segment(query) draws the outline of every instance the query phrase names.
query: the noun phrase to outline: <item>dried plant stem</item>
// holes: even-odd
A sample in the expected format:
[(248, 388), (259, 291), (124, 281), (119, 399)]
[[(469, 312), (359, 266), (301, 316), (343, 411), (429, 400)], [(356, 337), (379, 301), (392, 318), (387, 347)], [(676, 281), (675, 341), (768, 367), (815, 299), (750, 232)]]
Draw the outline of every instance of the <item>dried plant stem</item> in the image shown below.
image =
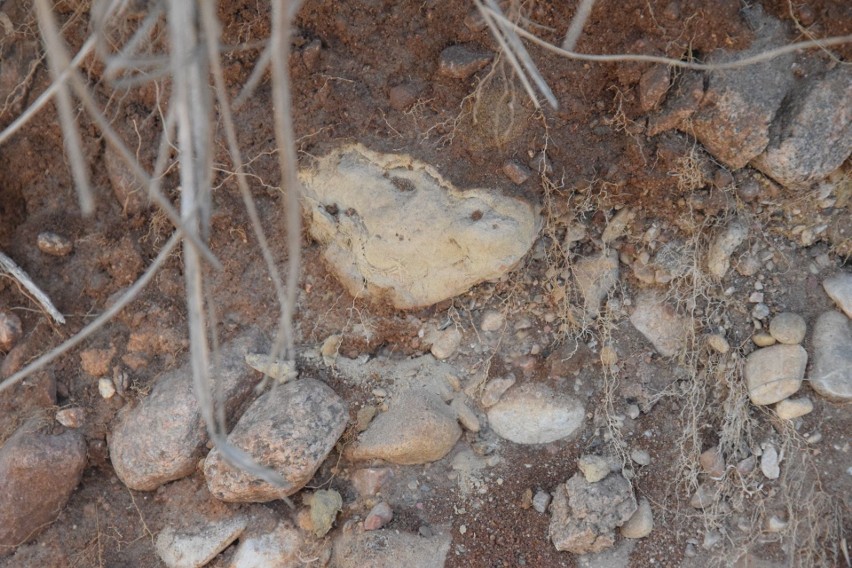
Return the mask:
[(62, 324), (66, 323), (64, 316), (57, 310), (50, 299), (33, 281), (24, 270), (19, 267), (13, 260), (2, 252), (0, 252), (0, 269), (5, 271), (22, 285), (35, 299), (56, 323)]

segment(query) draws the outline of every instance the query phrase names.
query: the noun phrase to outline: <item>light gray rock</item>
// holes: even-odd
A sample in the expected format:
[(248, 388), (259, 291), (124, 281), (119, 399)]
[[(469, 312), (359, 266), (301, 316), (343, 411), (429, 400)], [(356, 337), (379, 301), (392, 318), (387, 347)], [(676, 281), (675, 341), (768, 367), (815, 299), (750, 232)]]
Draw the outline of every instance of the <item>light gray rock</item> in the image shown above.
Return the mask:
[(294, 568), (301, 565), (299, 551), (303, 542), (303, 537), (299, 531), (285, 522), (279, 522), (275, 529), (270, 532), (241, 539), (228, 568)]
[(808, 414), (813, 411), (814, 406), (812, 401), (807, 396), (794, 399), (786, 399), (779, 402), (775, 407), (776, 414), (782, 419), (791, 420)]
[(379, 154), (359, 145), (350, 145), (336, 150), (317, 160), (315, 166), (299, 172), (305, 191), (305, 207), (312, 237), (324, 246), (323, 256), (333, 272), (352, 295), (388, 302), (400, 310), (425, 307), (460, 294), (481, 282), (498, 278), (512, 270), (531, 247), (540, 230), (540, 218), (535, 208), (528, 203), (484, 189), (458, 190), (432, 166), (405, 155)]
[(482, 331), (489, 332), (498, 331), (504, 327), (506, 320), (505, 314), (495, 310), (490, 310), (483, 313), (480, 323), (480, 328)]
[(760, 467), (761, 471), (766, 478), (772, 480), (777, 479), (780, 475), (780, 457), (776, 448), (771, 444), (764, 444), (762, 450), (763, 450), (760, 461)]
[(653, 513), (648, 498), (642, 497), (639, 501), (637, 509), (627, 522), (621, 527), (620, 531), (623, 537), (634, 539), (644, 538), (650, 534), (654, 528)]
[(274, 486), (226, 462), (217, 449), (212, 450), (205, 459), (203, 468), (208, 488), (216, 498), (230, 502), (265, 502), (289, 496), (300, 490), (311, 478), (330, 452), (345, 429), (348, 419), (348, 411), (345, 403), (330, 387), (315, 379), (305, 378), (275, 387), (263, 394), (247, 409), (227, 438), (229, 442), (247, 453), (257, 463), (272, 469), (282, 476), (290, 486), (282, 488)]
[(461, 431), (454, 412), (436, 395), (426, 390), (416, 389), (401, 394), (391, 405), (388, 411), (377, 416), (366, 431), (361, 434), (356, 442), (347, 448), (346, 455), (349, 459), (356, 460), (382, 459), (389, 462), (404, 465), (410, 465), (426, 463), (441, 459), (450, 451), (461, 436)]
[(769, 333), (780, 343), (790, 345), (800, 344), (805, 338), (807, 328), (806, 323), (803, 317), (797, 314), (788, 312), (784, 312), (773, 317), (769, 325)]
[(638, 508), (630, 483), (621, 475), (613, 473), (597, 483), (588, 483), (579, 472), (556, 489), (551, 507), (551, 520), (549, 528), (549, 535), (557, 550), (580, 554), (596, 553), (613, 546), (615, 542), (615, 529), (628, 521)]
[[(707, 87), (701, 109), (692, 115), (689, 129), (711, 154), (732, 170), (739, 170), (765, 150), (770, 140), (770, 126), (794, 80), (791, 68), (794, 58), (794, 54), (785, 54), (769, 61), (742, 68), (712, 72), (707, 75)], [(707, 59), (707, 63), (719, 63), (755, 54), (788, 43), (786, 32), (781, 22), (764, 14), (761, 7), (744, 8), (742, 14), (756, 34), (756, 38), (746, 50), (735, 53), (719, 51), (712, 53)]]
[(736, 250), (745, 240), (749, 233), (748, 225), (739, 220), (734, 220), (728, 224), (722, 232), (718, 234), (712, 242), (708, 252), (707, 264), (709, 272), (718, 278), (723, 278), (729, 269), (731, 256)]
[(236, 516), (188, 529), (178, 529), (172, 526), (167, 526), (159, 533), (155, 542), (155, 550), (164, 564), (170, 568), (199, 568), (205, 565), (240, 536), (247, 526), (247, 518), (240, 516)]
[(462, 334), (454, 325), (446, 329), (435, 333), (430, 351), (435, 358), (439, 360), (444, 360), (450, 358), (458, 349), (461, 343), (462, 338)]
[(546, 512), (548, 507), (552, 500), (552, 496), (546, 491), (539, 490), (532, 499), (532, 503), (533, 509), (542, 514)]
[[(120, 411), (108, 440), (111, 460), (117, 476), (129, 488), (140, 491), (150, 491), (167, 482), (187, 476), (195, 471), (198, 461), (204, 454), (208, 437), (193, 390), (190, 363), (161, 376), (150, 393), (135, 408), (125, 407)], [(260, 381), (260, 375), (247, 366), (244, 361), (245, 354), (258, 348), (259, 335), (253, 334), (235, 340), (223, 347), (218, 359), (219, 363), (211, 372), (211, 376), (221, 385), (226, 402), (226, 414), (231, 420), (252, 396), (254, 386)]]
[(32, 419), (21, 425), (0, 449), (0, 557), (10, 549), (33, 538), (57, 518), (81, 479), (87, 460), (87, 450), (84, 436), (77, 430), (68, 430), (56, 436), (41, 432), (39, 419)]
[(785, 186), (793, 188), (805, 187), (825, 177), (844, 163), (852, 151), (852, 69), (845, 65), (838, 65), (820, 77), (812, 76), (802, 80), (785, 100), (769, 131), (769, 143), (765, 150), (751, 162), (753, 166)]
[(641, 294), (637, 300), (635, 309), (630, 318), (632, 324), (654, 347), (662, 355), (668, 357), (677, 355), (685, 345), (691, 327), (688, 319), (677, 314), (674, 308), (664, 302), (653, 294)]
[(811, 387), (824, 398), (836, 402), (847, 402), (852, 400), (852, 325), (849, 318), (836, 311), (831, 311), (821, 314), (814, 327), (812, 339), (814, 362), (808, 377)]
[(841, 310), (845, 313), (847, 317), (852, 318), (852, 273), (847, 273), (843, 272), (824, 280), (823, 285), (826, 292)]
[(556, 393), (545, 385), (538, 383), (526, 383), (507, 392), (497, 404), (488, 409), (487, 415), (491, 428), (501, 437), (520, 444), (538, 444), (549, 443), (570, 436), (582, 426), (585, 416), (585, 410), (581, 402), (575, 398), (563, 393)]
[(651, 462), (651, 458), (650, 453), (645, 450), (639, 449), (638, 448), (631, 451), (630, 455), (632, 460), (636, 463), (641, 466), (648, 466)]
[(593, 257), (583, 258), (576, 262), (573, 267), (573, 274), (579, 290), (584, 300), (584, 311), (591, 317), (595, 317), (600, 313), (601, 304), (611, 289), (618, 283), (619, 271), (618, 252), (611, 249), (608, 253), (601, 253)]
[(452, 541), (448, 534), (437, 534), (426, 538), (407, 533), (387, 529), (367, 532), (344, 531), (335, 538), (331, 565), (338, 568), (397, 568), (403, 567), (418, 568), (443, 568)]
[(767, 405), (775, 403), (787, 398), (799, 390), (803, 379), (808, 359), (807, 353), (800, 345), (775, 345), (755, 350), (747, 357), (744, 373), (751, 401), (754, 405)]
[(499, 377), (491, 379), (487, 382), (483, 391), (480, 401), (483, 407), (488, 408), (495, 405), (505, 393), (510, 388), (517, 382), (515, 376), (511, 374), (505, 377)]
[(376, 504), (370, 511), (364, 521), (364, 531), (370, 531), (380, 529), (389, 523), (393, 518), (393, 512), (390, 506), (385, 502), (383, 501)]
[(578, 461), (578, 467), (582, 473), (585, 479), (589, 483), (596, 483), (606, 477), (610, 472), (610, 460), (601, 456), (593, 455), (584, 455)]

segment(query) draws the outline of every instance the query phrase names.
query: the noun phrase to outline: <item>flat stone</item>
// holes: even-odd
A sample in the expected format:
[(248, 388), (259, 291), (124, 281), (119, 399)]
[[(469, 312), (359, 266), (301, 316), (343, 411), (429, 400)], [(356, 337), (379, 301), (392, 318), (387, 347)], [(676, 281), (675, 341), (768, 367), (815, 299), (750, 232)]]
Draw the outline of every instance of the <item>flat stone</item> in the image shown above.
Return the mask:
[(463, 45), (454, 45), (444, 49), (440, 54), (438, 73), (443, 76), (458, 79), (466, 79), (487, 65), (491, 60), (493, 56), (489, 53)]
[(596, 553), (613, 546), (615, 542), (615, 529), (623, 525), (632, 517), (638, 507), (630, 483), (622, 476), (614, 473), (597, 483), (588, 483), (579, 472), (556, 489), (551, 507), (551, 520), (549, 528), (549, 535), (557, 551), (568, 551), (574, 554), (583, 554)]
[[(182, 367), (166, 373), (160, 377), (150, 393), (134, 408), (124, 407), (119, 413), (108, 439), (111, 460), (117, 476), (129, 488), (139, 491), (151, 491), (163, 484), (192, 474), (196, 469), (198, 461), (204, 454), (208, 436), (193, 389), (190, 362)], [(246, 353), (255, 351), (261, 338), (258, 333), (236, 339), (223, 347), (218, 358), (219, 365), (212, 369), (211, 376), (221, 384), (226, 404), (226, 416), (232, 419), (253, 394), (254, 387), (261, 377), (244, 363)]]
[(637, 300), (635, 309), (630, 318), (632, 324), (654, 347), (662, 356), (669, 357), (679, 354), (689, 336), (690, 324), (689, 319), (678, 315), (674, 309), (653, 294), (641, 294)]
[(87, 462), (87, 449), (85, 439), (79, 431), (69, 430), (57, 435), (50, 435), (39, 431), (39, 421), (34, 419), (24, 423), (0, 448), (0, 555), (8, 549), (24, 543), (35, 537), (52, 523), (62, 511), (80, 481)]
[(704, 472), (706, 472), (711, 478), (719, 478), (725, 473), (725, 462), (724, 457), (718, 448), (712, 448), (703, 452), (699, 457), (699, 463)]
[(299, 552), (302, 545), (303, 539), (300, 532), (288, 523), (281, 521), (271, 532), (241, 538), (228, 568), (293, 568), (301, 564)]
[(343, 531), (334, 540), (331, 566), (338, 568), (398, 568), (402, 567), (419, 568), (443, 568), (451, 545), (451, 537), (446, 534), (434, 534), (428, 537), (423, 537), (408, 533), (385, 529), (365, 532), (353, 531)]
[(761, 471), (766, 478), (772, 480), (777, 479), (780, 475), (780, 458), (776, 448), (771, 444), (764, 444), (760, 462), (760, 467)]
[(847, 317), (852, 318), (852, 273), (840, 273), (823, 281), (823, 286), (827, 294), (846, 315)]
[(515, 160), (510, 160), (504, 164), (502, 170), (505, 176), (517, 185), (521, 185), (527, 181), (530, 177), (532, 172), (528, 167)]
[(315, 379), (305, 378), (275, 387), (263, 394), (247, 409), (227, 438), (229, 442), (246, 453), (257, 463), (273, 470), (283, 477), (290, 486), (282, 488), (261, 480), (224, 460), (217, 449), (212, 450), (205, 460), (203, 469), (209, 491), (218, 499), (231, 502), (266, 502), (294, 494), (307, 484), (330, 452), (345, 429), (348, 419), (348, 411), (345, 403), (330, 387)]
[(734, 220), (728, 224), (722, 232), (718, 234), (711, 244), (708, 253), (707, 267), (710, 273), (718, 278), (723, 278), (729, 269), (731, 256), (736, 250), (745, 240), (749, 233), (748, 225), (738, 220)]
[(776, 414), (782, 419), (791, 420), (806, 415), (813, 411), (814, 406), (812, 401), (807, 396), (794, 399), (785, 399), (776, 404), (775, 409)]
[(637, 510), (620, 529), (622, 536), (633, 539), (643, 538), (649, 535), (652, 531), (654, 527), (653, 514), (648, 498), (642, 497), (639, 501)]
[(484, 189), (458, 190), (432, 166), (406, 155), (376, 153), (360, 145), (350, 145), (333, 151), (315, 161), (314, 167), (300, 171), (300, 179), (304, 187), (304, 205), (312, 237), (323, 246), (323, 257), (335, 275), (353, 296), (364, 297), (402, 309), (422, 308), (461, 294), (480, 282), (497, 279), (514, 268), (536, 240), (541, 222), (537, 210), (526, 202)]
[(572, 271), (578, 288), (584, 300), (584, 311), (591, 317), (595, 317), (600, 313), (601, 304), (618, 281), (619, 275), (619, 268), (618, 253), (614, 249), (606, 253), (601, 253), (592, 257), (582, 258), (573, 264)]
[(834, 402), (847, 402), (852, 400), (852, 325), (849, 318), (836, 311), (822, 313), (814, 326), (812, 341), (814, 360), (808, 379), (812, 388), (823, 397)]
[(800, 344), (804, 339), (806, 334), (807, 326), (803, 317), (795, 313), (785, 312), (774, 316), (770, 322), (769, 329), (770, 334), (780, 343), (790, 345)]
[(507, 392), (498, 403), (488, 409), (487, 415), (491, 428), (501, 437), (520, 444), (544, 444), (565, 438), (576, 432), (583, 424), (585, 417), (585, 409), (579, 400), (567, 394), (555, 392), (542, 383), (526, 383)]
[(843, 164), (852, 152), (852, 103), (849, 95), (852, 82), (852, 69), (845, 65), (839, 65), (821, 76), (811, 76), (801, 81), (786, 98), (769, 131), (769, 142), (765, 150), (751, 162), (753, 166), (783, 185), (792, 188), (803, 188), (825, 177)]
[(711, 334), (707, 336), (707, 341), (709, 346), (719, 353), (723, 354), (727, 353), (730, 349), (730, 344), (724, 336), (717, 334)]
[(807, 353), (800, 345), (775, 345), (755, 350), (747, 357), (744, 373), (751, 401), (754, 405), (767, 405), (775, 403), (788, 397), (798, 391), (801, 386), (808, 359)]
[(641, 466), (646, 466), (650, 465), (651, 461), (651, 457), (648, 451), (638, 449), (633, 449), (630, 454), (632, 460), (636, 463)]
[(73, 243), (67, 238), (55, 233), (46, 231), (39, 234), (37, 238), (37, 246), (41, 252), (53, 256), (61, 257), (66, 256), (72, 252), (73, 248)]
[(247, 518), (238, 516), (207, 524), (201, 527), (187, 530), (177, 529), (172, 526), (167, 526), (159, 533), (155, 542), (155, 551), (164, 564), (170, 568), (198, 568), (203, 567), (239, 537), (247, 526)]
[[(688, 131), (696, 137), (706, 149), (731, 170), (741, 169), (766, 149), (770, 141), (770, 127), (782, 102), (795, 81), (791, 69), (795, 54), (784, 54), (769, 61), (741, 68), (707, 73), (707, 89), (700, 109), (692, 115)], [(734, 53), (722, 51), (713, 52), (707, 58), (707, 63), (720, 63), (756, 54), (788, 43), (785, 27), (780, 21), (764, 14), (759, 5), (741, 10), (744, 16), (756, 34), (756, 38), (746, 50)]]
[(377, 416), (367, 430), (361, 434), (356, 442), (347, 448), (346, 457), (357, 461), (375, 459), (382, 459), (389, 462), (404, 465), (412, 465), (432, 462), (442, 458), (450, 451), (461, 436), (461, 430), (453, 412), (437, 395), (422, 389), (415, 389), (401, 394), (391, 405), (388, 411)]

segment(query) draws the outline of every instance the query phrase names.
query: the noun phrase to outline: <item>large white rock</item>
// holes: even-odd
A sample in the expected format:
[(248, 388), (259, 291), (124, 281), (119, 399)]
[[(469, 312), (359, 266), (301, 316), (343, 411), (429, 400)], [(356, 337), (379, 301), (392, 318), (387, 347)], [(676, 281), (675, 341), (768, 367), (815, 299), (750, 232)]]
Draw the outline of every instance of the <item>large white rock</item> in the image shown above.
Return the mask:
[(781, 401), (798, 391), (801, 386), (808, 359), (807, 352), (799, 345), (774, 345), (753, 351), (747, 358), (744, 373), (748, 388), (751, 402), (756, 405), (768, 405)]
[(325, 246), (324, 257), (331, 269), (352, 295), (366, 295), (376, 300), (389, 301), (397, 308), (410, 309), (428, 306), (464, 292), (477, 283), (498, 278), (514, 268), (536, 239), (541, 224), (537, 209), (526, 202), (483, 189), (460, 190), (440, 175), (434, 167), (409, 156), (374, 152), (361, 145), (350, 145), (338, 149), (317, 160), (313, 167), (300, 171), (305, 197), (304, 202), (312, 237)]
[(847, 402), (852, 401), (852, 323), (849, 318), (836, 311), (829, 311), (822, 314), (818, 319), (814, 327), (812, 341), (814, 356), (814, 363), (810, 371), (808, 378), (813, 389), (826, 399), (838, 402)]
[(557, 393), (545, 385), (537, 383), (527, 383), (509, 391), (493, 406), (488, 411), (487, 416), (492, 429), (500, 436), (513, 442), (521, 444), (538, 444), (549, 443), (569, 436), (579, 429), (585, 417), (585, 411), (581, 402), (571, 396), (561, 393)]

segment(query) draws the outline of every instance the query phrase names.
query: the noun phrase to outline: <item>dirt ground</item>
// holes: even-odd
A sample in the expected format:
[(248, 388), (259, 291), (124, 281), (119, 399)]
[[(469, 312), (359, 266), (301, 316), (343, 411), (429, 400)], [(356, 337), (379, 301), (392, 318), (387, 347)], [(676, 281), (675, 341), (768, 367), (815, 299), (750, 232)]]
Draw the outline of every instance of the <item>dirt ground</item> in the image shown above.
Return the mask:
[[(796, 430), (743, 398), (743, 387), (727, 382), (737, 374), (700, 346), (676, 361), (660, 357), (619, 310), (591, 322), (577, 315), (577, 292), (565, 275), (574, 261), (597, 250), (600, 235), (617, 211), (629, 207), (635, 214), (620, 254), (639, 255), (643, 234), (656, 225), (660, 247), (671, 242), (699, 256), (716, 228), (735, 215), (748, 219), (753, 231), (745, 247), (771, 258), (774, 268), (760, 271), (760, 286), (773, 313), (793, 310), (810, 323), (832, 306), (820, 283), (831, 274), (852, 269), (852, 193), (848, 176), (834, 205), (823, 208), (817, 191), (791, 191), (762, 178), (758, 199), (739, 190), (755, 171), (734, 172), (735, 184), (716, 188), (711, 180), (722, 167), (708, 159), (709, 174), (692, 185), (684, 183), (695, 142), (674, 130), (649, 138), (638, 98), (638, 82), (647, 64), (570, 62), (531, 45), (530, 52), (559, 102), (559, 109), (535, 109), (503, 60), (459, 81), (436, 73), (442, 49), (461, 42), (496, 54), (496, 42), (473, 22), (471, 2), (309, 1), (299, 13), (290, 68), (299, 157), (305, 162), (345, 143), (359, 142), (376, 151), (407, 153), (432, 165), (460, 188), (491, 188), (541, 205), (546, 222), (539, 242), (511, 275), (426, 309), (405, 313), (350, 297), (322, 263), (319, 246), (305, 234), (296, 324), (300, 346), (314, 347), (332, 334), (343, 333), (340, 355), (405, 357), (429, 352), (418, 331), (426, 325), (455, 324), (465, 337), (453, 365), (494, 378), (507, 372), (563, 390), (579, 384), (589, 391), (588, 422), (577, 437), (545, 446), (525, 446), (467, 432), (463, 441), (484, 455), (499, 454), (500, 463), (476, 474), (470, 491), (450, 465), (455, 454), (428, 466), (399, 467), (386, 492), (395, 500), (393, 529), (416, 533), (424, 526), (448, 527), (453, 537), (447, 567), (582, 566), (576, 556), (555, 550), (546, 533), (550, 517), (531, 508), (525, 493), (553, 489), (575, 472), (578, 456), (604, 448), (645, 449), (652, 456), (649, 466), (631, 465), (636, 493), (652, 502), (656, 527), (650, 536), (630, 543), (630, 566), (780, 565), (845, 565), (836, 553), (852, 532), (852, 413), (804, 389), (816, 406)], [(0, 566), (159, 566), (152, 538), (186, 510), (216, 510), (200, 472), (150, 493), (130, 491), (114, 476), (105, 440), (117, 410), (143, 396), (159, 375), (184, 363), (188, 350), (181, 256), (176, 253), (137, 300), (87, 342), (0, 398), (0, 438), (40, 407), (55, 387), (57, 408), (83, 407), (89, 458), (82, 482), (54, 523)], [(126, 207), (116, 197), (105, 160), (105, 141), (83, 112), (79, 118), (98, 208), (91, 217), (81, 217), (54, 107), (50, 104), (0, 149), (0, 248), (28, 272), (66, 316), (67, 325), (54, 325), (10, 278), (0, 278), (0, 307), (13, 311), (23, 322), (24, 336), (14, 354), (0, 354), (6, 370), (33, 359), (72, 336), (130, 285), (158, 252), (173, 229), (153, 207)], [(588, 53), (649, 53), (678, 58), (746, 47), (752, 38), (735, 0), (599, 0), (576, 49)], [(277, 303), (236, 187), (225, 145), (219, 142), (210, 246), (224, 267), (207, 275), (222, 341), (253, 327), (274, 334)], [(700, 511), (687, 505), (698, 479), (697, 455), (717, 443), (735, 421), (747, 446), (774, 435), (784, 438), (789, 475), (778, 482), (726, 488), (726, 506)], [(286, 264), (286, 227), (270, 113), (270, 86), (266, 80), (234, 116), (253, 191), (277, 263)], [(754, 349), (750, 297), (759, 278), (731, 270), (723, 285), (684, 278), (656, 287), (693, 318), (701, 334), (724, 324), (732, 349), (744, 355)], [(85, 64), (97, 100), (145, 165), (153, 163), (168, 82), (121, 89), (102, 80), (102, 65)], [(795, 30), (797, 21), (816, 37), (852, 34), (852, 4), (841, 0), (763, 0), (764, 9)], [(226, 45), (250, 44), (269, 37), (269, 12), (264, 2), (225, 0), (218, 5)], [(0, 6), (17, 28), (0, 43), (4, 57), (26, 58), (39, 51), (29, 1), (5, 0)], [(520, 7), (542, 38), (558, 45), (573, 16), (575, 2), (528, 1)], [(129, 376), (127, 392), (106, 401), (81, 363), (82, 351), (112, 348), (108, 369)], [(349, 402), (353, 420), (360, 405), (375, 403), (373, 387), (353, 388), (331, 369), (304, 367), (301, 374), (319, 376)], [(231, 96), (237, 96), (260, 52), (256, 47), (225, 53), (223, 61)], [(86, 1), (58, 3), (67, 40), (75, 50), (85, 40), (88, 24)], [(2, 128), (50, 84), (44, 61), (0, 116)], [(501, 171), (510, 158), (525, 164), (546, 149), (551, 169), (516, 186)], [(330, 487), (354, 498), (336, 449), (308, 487)], [(36, 246), (37, 235), (46, 229), (69, 238), (75, 247), (68, 257), (45, 256)], [(501, 337), (481, 336), (477, 323), (488, 308), (506, 314), (508, 327)], [(622, 307), (646, 287), (624, 265), (616, 295)], [(772, 510), (785, 514), (794, 527), (782, 534), (765, 531), (761, 524)], [(561, 246), (571, 225), (580, 222), (588, 232), (568, 253)], [(616, 373), (600, 365), (602, 346), (613, 346), (620, 362)], [(396, 109), (388, 95), (397, 86), (405, 86), (414, 102)], [(170, 199), (179, 198), (176, 167), (162, 179)], [(812, 242), (802, 243), (802, 231), (827, 226)], [(261, 506), (280, 516), (292, 513), (279, 502)], [(210, 565), (227, 567), (230, 548)], [(344, 507), (338, 527), (358, 512)], [(834, 51), (843, 59), (852, 56), (849, 44)], [(643, 410), (635, 420), (626, 414), (633, 403)], [(613, 419), (622, 424), (613, 440)]]

